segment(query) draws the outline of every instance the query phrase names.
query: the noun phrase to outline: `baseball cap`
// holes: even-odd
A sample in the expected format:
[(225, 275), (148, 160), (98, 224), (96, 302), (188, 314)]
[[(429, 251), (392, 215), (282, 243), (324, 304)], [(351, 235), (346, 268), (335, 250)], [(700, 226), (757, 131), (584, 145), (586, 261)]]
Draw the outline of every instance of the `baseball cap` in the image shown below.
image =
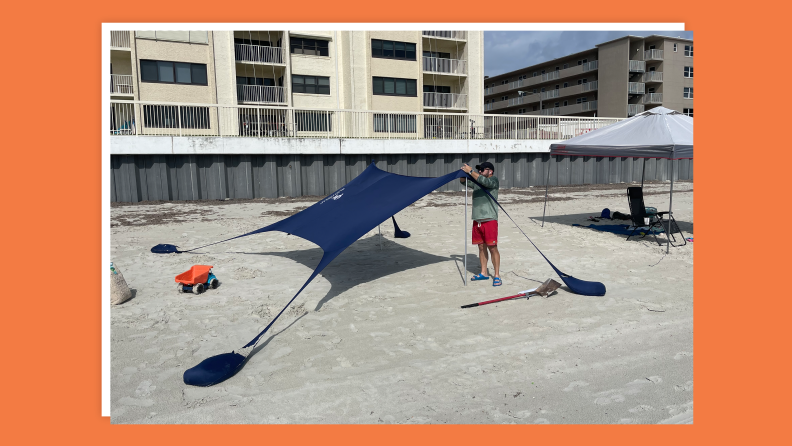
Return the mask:
[(488, 162), (484, 162), (479, 165), (475, 165), (476, 169), (480, 171), (488, 168), (494, 171), (494, 166), (492, 163)]

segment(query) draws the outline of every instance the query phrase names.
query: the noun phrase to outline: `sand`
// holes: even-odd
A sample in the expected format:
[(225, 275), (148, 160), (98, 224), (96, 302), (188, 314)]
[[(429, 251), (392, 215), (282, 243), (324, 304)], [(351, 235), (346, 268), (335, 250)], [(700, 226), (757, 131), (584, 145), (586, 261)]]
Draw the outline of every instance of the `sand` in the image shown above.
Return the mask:
[[(302, 239), (273, 231), (202, 249), (196, 254), (154, 255), (148, 250), (157, 243), (172, 243), (188, 249), (262, 227), (315, 202), (317, 198), (112, 206), (112, 261), (122, 268), (134, 298), (111, 309), (111, 423), (344, 423), (354, 424), (693, 423), (693, 242), (682, 247), (660, 248), (651, 236), (625, 242), (625, 236), (585, 228), (603, 208), (629, 213), (624, 184), (552, 188), (546, 223), (541, 227), (543, 188), (500, 191), (503, 205), (559, 269), (582, 279), (602, 281), (609, 289), (604, 297), (579, 297), (563, 287), (550, 297), (513, 300), (464, 310), (461, 305), (507, 296), (537, 286), (547, 278), (560, 279), (504, 215), (499, 221), (502, 287), (493, 287), (490, 281), (463, 283), (463, 194), (435, 192), (396, 215), (399, 226), (413, 237), (395, 240), (390, 221), (358, 240), (315, 279), (265, 336), (243, 369), (229, 380), (209, 388), (186, 387), (181, 374), (207, 357), (240, 348), (262, 330), (303, 284), (321, 257), (321, 249)], [(222, 285), (199, 296), (177, 293), (174, 277), (195, 264), (211, 264)], [(693, 237), (693, 183), (675, 183), (674, 212), (687, 237)], [(646, 205), (668, 208), (668, 182), (646, 185)], [(468, 245), (468, 278), (479, 271), (476, 247)]]

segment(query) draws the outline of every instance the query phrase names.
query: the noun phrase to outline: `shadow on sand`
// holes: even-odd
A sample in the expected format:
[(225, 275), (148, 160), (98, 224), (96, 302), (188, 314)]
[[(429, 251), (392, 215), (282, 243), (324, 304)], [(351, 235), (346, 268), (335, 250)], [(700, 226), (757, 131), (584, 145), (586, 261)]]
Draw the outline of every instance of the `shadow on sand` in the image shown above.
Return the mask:
[[(633, 223), (629, 220), (621, 220), (599, 219), (600, 211), (598, 212), (545, 216), (545, 223), (563, 224), (568, 226), (579, 225), (578, 229), (592, 231), (597, 231), (588, 227), (589, 224), (598, 225), (630, 225)], [(675, 220), (685, 237), (693, 237), (693, 223), (685, 221)], [(541, 226), (542, 220), (542, 215), (530, 217), (533, 223)], [(658, 233), (658, 239), (662, 242), (666, 241), (664, 233)], [(619, 237), (625, 240), (628, 239), (626, 235), (611, 233), (614, 237)], [(642, 239), (637, 230), (635, 235), (629, 241)], [(594, 222), (587, 219), (592, 216), (598, 218), (600, 222)], [(681, 242), (679, 234), (675, 230), (674, 235), (678, 242)]]

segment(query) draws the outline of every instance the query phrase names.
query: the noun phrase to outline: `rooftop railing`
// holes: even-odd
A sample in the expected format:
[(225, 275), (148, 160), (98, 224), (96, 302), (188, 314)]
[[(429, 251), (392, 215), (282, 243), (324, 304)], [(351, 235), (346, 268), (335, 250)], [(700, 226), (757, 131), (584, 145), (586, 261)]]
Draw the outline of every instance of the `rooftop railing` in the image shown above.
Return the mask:
[[(621, 118), (558, 117), (471, 114), (463, 113), (395, 112), (383, 111), (299, 109), (287, 107), (148, 102), (111, 100), (110, 134), (116, 136), (140, 137), (151, 136), (319, 138), (400, 139), (567, 139), (585, 132), (619, 122)], [(596, 109), (596, 101), (544, 111), (546, 115)]]
[(467, 31), (422, 31), (422, 35), (427, 37), (442, 38), (447, 39), (462, 40), (466, 40), (467, 36)]
[(111, 40), (110, 43), (111, 48), (122, 48), (127, 49), (131, 48), (130, 43), (130, 31), (110, 31)]

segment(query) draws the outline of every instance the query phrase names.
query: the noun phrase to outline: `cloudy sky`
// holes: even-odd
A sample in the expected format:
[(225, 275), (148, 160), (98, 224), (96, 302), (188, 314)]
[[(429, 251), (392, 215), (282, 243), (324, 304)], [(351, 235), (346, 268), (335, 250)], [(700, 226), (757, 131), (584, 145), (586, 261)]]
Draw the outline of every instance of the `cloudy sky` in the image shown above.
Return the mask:
[(693, 39), (693, 31), (550, 31), (484, 31), (485, 54), (484, 52), (485, 76), (494, 76), (535, 64), (592, 48), (597, 44), (606, 42), (626, 35), (645, 36), (656, 34)]

